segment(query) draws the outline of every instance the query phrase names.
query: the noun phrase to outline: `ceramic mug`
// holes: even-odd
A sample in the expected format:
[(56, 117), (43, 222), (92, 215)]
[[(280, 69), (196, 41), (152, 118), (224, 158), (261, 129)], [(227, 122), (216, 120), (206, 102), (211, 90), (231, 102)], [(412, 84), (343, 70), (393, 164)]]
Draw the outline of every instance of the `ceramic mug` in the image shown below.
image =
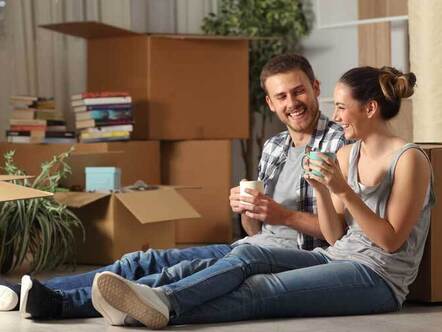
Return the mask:
[[(253, 189), (257, 190), (261, 193), (264, 193), (264, 182), (262, 181), (252, 181), (242, 180), (244, 181), (240, 181), (240, 195), (245, 196), (251, 196), (250, 194), (245, 191), (245, 189)], [(250, 204), (250, 203), (242, 201), (240, 202), (243, 204)]]
[[(304, 158), (307, 157), (311, 160), (322, 160), (322, 159), (319, 154), (322, 154), (330, 158), (334, 161), (336, 160), (336, 154), (331, 152), (311, 151), (307, 153), (306, 154), (303, 158), (302, 164), (303, 162), (304, 164)], [(316, 170), (312, 170), (310, 171), (313, 175), (322, 177), (323, 176), (321, 172)], [(310, 172), (305, 171), (305, 173), (307, 173), (308, 174)]]

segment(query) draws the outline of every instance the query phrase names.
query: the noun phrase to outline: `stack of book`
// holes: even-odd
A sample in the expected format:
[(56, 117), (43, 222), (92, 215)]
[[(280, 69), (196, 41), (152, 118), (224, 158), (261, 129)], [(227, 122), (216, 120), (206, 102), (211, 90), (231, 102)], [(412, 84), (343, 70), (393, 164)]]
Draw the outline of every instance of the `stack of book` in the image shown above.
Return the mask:
[(10, 101), (13, 108), (10, 120), (10, 126), (6, 133), (8, 142), (17, 143), (60, 143), (71, 144), (76, 143), (76, 139), (75, 132), (67, 131), (66, 125), (61, 112), (57, 112), (52, 98), (47, 98), (32, 96), (11, 96)]
[(83, 143), (109, 141), (130, 140), (130, 134), (133, 130), (132, 105), (132, 98), (125, 92), (87, 92), (71, 96), (71, 103), (75, 116), (75, 125), (76, 129), (79, 133), (79, 141)]

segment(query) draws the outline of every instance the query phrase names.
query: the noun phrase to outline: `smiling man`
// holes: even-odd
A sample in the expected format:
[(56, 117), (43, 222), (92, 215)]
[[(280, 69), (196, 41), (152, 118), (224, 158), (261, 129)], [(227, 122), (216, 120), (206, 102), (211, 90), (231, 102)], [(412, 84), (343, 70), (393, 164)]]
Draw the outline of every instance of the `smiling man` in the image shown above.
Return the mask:
[(265, 195), (253, 190), (249, 193), (253, 196), (249, 201), (253, 205), (239, 205), (234, 210), (242, 215), (242, 224), (250, 236), (238, 241), (238, 243), (251, 243), (259, 245), (271, 244), (276, 242), (285, 247), (296, 247), (310, 250), (315, 247), (324, 245), (316, 217), (316, 203), (313, 191), (303, 177), (302, 159), (306, 151), (312, 150), (334, 152), (347, 143), (341, 127), (320, 113), (318, 99), (320, 92), (320, 85), (309, 62), (303, 56), (295, 54), (284, 54), (273, 58), (265, 65), (261, 73), (261, 87), (266, 91), (266, 100), (270, 110), (276, 114), (280, 121), (287, 126), (287, 130), (271, 138), (265, 143), (257, 177), (265, 183)]

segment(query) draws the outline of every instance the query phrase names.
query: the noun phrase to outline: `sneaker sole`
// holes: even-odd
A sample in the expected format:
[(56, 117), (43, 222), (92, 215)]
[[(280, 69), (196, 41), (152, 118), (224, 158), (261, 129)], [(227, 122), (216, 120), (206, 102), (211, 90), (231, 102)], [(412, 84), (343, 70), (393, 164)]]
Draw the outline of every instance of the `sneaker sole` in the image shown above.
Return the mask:
[(9, 287), (0, 285), (0, 311), (10, 311), (14, 309), (17, 305), (19, 300), (18, 295), (10, 288)]
[(168, 323), (168, 319), (162, 314), (139, 298), (137, 294), (123, 281), (117, 278), (107, 274), (102, 274), (97, 277), (97, 286), (102, 296), (107, 302), (118, 310), (122, 311), (143, 324), (147, 327), (153, 329), (160, 329), (166, 327)]
[(110, 306), (105, 304), (106, 302), (98, 289), (97, 285), (97, 281), (100, 274), (98, 274), (94, 279), (92, 287), (92, 293), (91, 297), (94, 308), (99, 312), (110, 325), (121, 326), (125, 325), (124, 322), (125, 315), (123, 313), (119, 314), (113, 314), (111, 310), (116, 311), (116, 308), (110, 308)]
[(31, 278), (27, 275), (26, 275), (22, 277), (21, 287), (20, 302), (20, 309), (19, 307), (20, 312), (24, 318), (29, 318), (32, 316), (31, 315), (26, 309), (29, 291), (31, 290), (32, 286), (32, 282)]

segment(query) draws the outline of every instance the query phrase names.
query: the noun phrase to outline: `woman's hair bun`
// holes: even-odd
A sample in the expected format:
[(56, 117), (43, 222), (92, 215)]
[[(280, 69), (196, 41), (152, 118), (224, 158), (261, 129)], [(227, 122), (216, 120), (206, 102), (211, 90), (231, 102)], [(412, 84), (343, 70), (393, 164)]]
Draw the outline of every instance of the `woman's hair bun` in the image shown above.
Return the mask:
[(414, 89), (416, 82), (416, 77), (414, 73), (410, 72), (405, 74), (398, 70), (391, 67), (385, 66), (380, 68), (379, 81), (382, 91), (385, 97), (391, 101), (409, 97), (414, 94)]

